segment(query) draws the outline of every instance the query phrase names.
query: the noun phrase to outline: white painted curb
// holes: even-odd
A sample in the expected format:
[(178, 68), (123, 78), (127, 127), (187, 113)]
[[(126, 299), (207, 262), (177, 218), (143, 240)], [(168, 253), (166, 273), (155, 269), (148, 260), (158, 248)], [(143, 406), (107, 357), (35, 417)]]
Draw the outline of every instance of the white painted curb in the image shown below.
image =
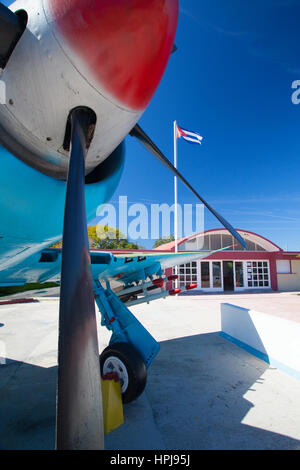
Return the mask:
[(244, 349), (269, 363), (271, 365), (291, 375), (300, 380), (300, 323), (294, 322), (289, 320), (237, 306), (223, 303), (221, 306), (221, 335)]

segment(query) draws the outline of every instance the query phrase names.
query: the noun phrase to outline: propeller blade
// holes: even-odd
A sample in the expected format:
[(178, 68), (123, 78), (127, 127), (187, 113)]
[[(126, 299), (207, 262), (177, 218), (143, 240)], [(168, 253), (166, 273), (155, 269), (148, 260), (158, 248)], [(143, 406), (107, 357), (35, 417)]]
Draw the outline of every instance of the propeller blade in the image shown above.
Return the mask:
[(58, 365), (57, 408), (57, 429), (56, 444), (58, 450), (91, 450), (104, 448), (102, 406), (101, 384), (97, 330), (87, 228), (84, 187), (85, 181), (85, 162), (90, 132), (95, 121), (91, 122), (91, 112), (85, 108), (77, 108), (71, 116), (71, 152), (67, 185), (63, 237), (59, 326)]
[(23, 33), (26, 26), (26, 22), (22, 14), (18, 15), (14, 13), (1, 3), (0, 4), (0, 68), (4, 69), (7, 62), (12, 52), (18, 41)]
[(211, 206), (207, 203), (189, 183), (185, 178), (172, 164), (165, 156), (149, 137), (141, 128), (137, 123), (130, 133), (131, 136), (135, 137), (162, 163), (189, 188), (192, 192), (207, 208), (221, 223), (233, 236), (247, 251), (248, 249), (247, 245), (244, 240), (234, 228)]

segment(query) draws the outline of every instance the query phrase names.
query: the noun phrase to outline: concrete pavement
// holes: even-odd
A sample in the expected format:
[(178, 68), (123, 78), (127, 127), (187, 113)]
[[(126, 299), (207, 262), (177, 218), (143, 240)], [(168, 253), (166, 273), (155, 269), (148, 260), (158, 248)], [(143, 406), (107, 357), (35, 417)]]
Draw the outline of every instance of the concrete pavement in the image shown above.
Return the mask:
[[(220, 337), (220, 302), (237, 303), (239, 295), (229, 300), (227, 296), (200, 295), (164, 299), (132, 308), (133, 312), (161, 345), (160, 353), (149, 370), (146, 390), (138, 400), (124, 407), (125, 424), (104, 438), (106, 449), (300, 449), (300, 409), (299, 404), (300, 382), (274, 368)], [(0, 341), (6, 357), (5, 364), (0, 365), (0, 449), (53, 449), (55, 433), (55, 402), (57, 363), (57, 338), (58, 298), (43, 297), (38, 304), (0, 306)], [(99, 328), (99, 350), (107, 346), (110, 334), (104, 328)], [(243, 298), (243, 302), (258, 301), (261, 294), (252, 294), (252, 299)], [(294, 296), (293, 301), (300, 301), (300, 297)]]

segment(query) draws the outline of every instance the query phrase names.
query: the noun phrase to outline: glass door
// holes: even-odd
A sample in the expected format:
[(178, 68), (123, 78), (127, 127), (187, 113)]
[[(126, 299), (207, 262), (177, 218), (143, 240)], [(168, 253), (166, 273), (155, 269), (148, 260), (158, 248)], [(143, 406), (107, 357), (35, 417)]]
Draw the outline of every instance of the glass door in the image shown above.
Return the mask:
[(209, 289), (210, 287), (210, 263), (208, 262), (201, 262), (201, 288), (204, 289)]
[(212, 287), (216, 289), (216, 288), (221, 289), (222, 287), (222, 279), (221, 266), (221, 262), (212, 262)]
[(223, 279), (224, 291), (233, 291), (234, 289), (234, 282), (233, 265), (233, 261), (223, 261)]
[(201, 289), (210, 290), (212, 291), (217, 290), (222, 290), (223, 285), (222, 280), (222, 261), (211, 261), (209, 262), (203, 261), (198, 264), (200, 264), (200, 268), (199, 274), (201, 281)]
[(235, 288), (243, 288), (244, 286), (244, 269), (243, 262), (235, 262)]

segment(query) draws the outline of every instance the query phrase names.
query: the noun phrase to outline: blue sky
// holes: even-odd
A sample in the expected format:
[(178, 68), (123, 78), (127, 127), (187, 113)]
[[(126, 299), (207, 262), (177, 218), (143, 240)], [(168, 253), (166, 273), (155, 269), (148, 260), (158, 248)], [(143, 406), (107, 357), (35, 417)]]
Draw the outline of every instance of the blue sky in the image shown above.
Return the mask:
[[(172, 124), (175, 118), (182, 127), (200, 133), (205, 139), (202, 146), (193, 146), (180, 140), (178, 144), (179, 169), (204, 198), (212, 204), (235, 227), (256, 232), (270, 239), (283, 248), (300, 251), (300, 190), (299, 186), (300, 164), (300, 106), (292, 103), (292, 81), (300, 80), (299, 33), (300, 2), (284, 0), (180, 0), (180, 14), (176, 42), (179, 50), (171, 57), (166, 73), (152, 102), (139, 123), (169, 158), (173, 160), (173, 136)], [(113, 201), (117, 200), (119, 195), (127, 195), (130, 202), (173, 202), (173, 179), (170, 173), (129, 137), (125, 170), (119, 187)], [(179, 182), (179, 203), (197, 203), (195, 197)], [(221, 227), (219, 222), (205, 210), (205, 229)], [(151, 242), (140, 243), (150, 248)]]
[[(181, 126), (204, 136), (203, 146), (193, 146), (181, 140), (178, 144), (179, 169), (204, 198), (220, 212), (234, 227), (259, 233), (285, 249), (300, 251), (300, 190), (299, 186), (300, 164), (300, 106), (292, 103), (292, 81), (300, 80), (299, 35), (300, 0), (180, 0), (180, 12), (176, 43), (179, 49), (171, 58), (162, 81), (152, 102), (140, 120), (140, 124), (171, 161), (173, 158), (173, 122), (175, 118)], [(128, 136), (125, 170), (113, 201), (118, 201), (118, 197), (126, 195), (129, 202), (173, 204), (173, 176), (132, 138)], [(197, 204), (197, 199), (179, 182), (179, 204)], [(221, 227), (218, 221), (205, 210), (205, 229)], [(140, 244), (148, 248), (152, 248), (153, 240), (139, 240)]]

